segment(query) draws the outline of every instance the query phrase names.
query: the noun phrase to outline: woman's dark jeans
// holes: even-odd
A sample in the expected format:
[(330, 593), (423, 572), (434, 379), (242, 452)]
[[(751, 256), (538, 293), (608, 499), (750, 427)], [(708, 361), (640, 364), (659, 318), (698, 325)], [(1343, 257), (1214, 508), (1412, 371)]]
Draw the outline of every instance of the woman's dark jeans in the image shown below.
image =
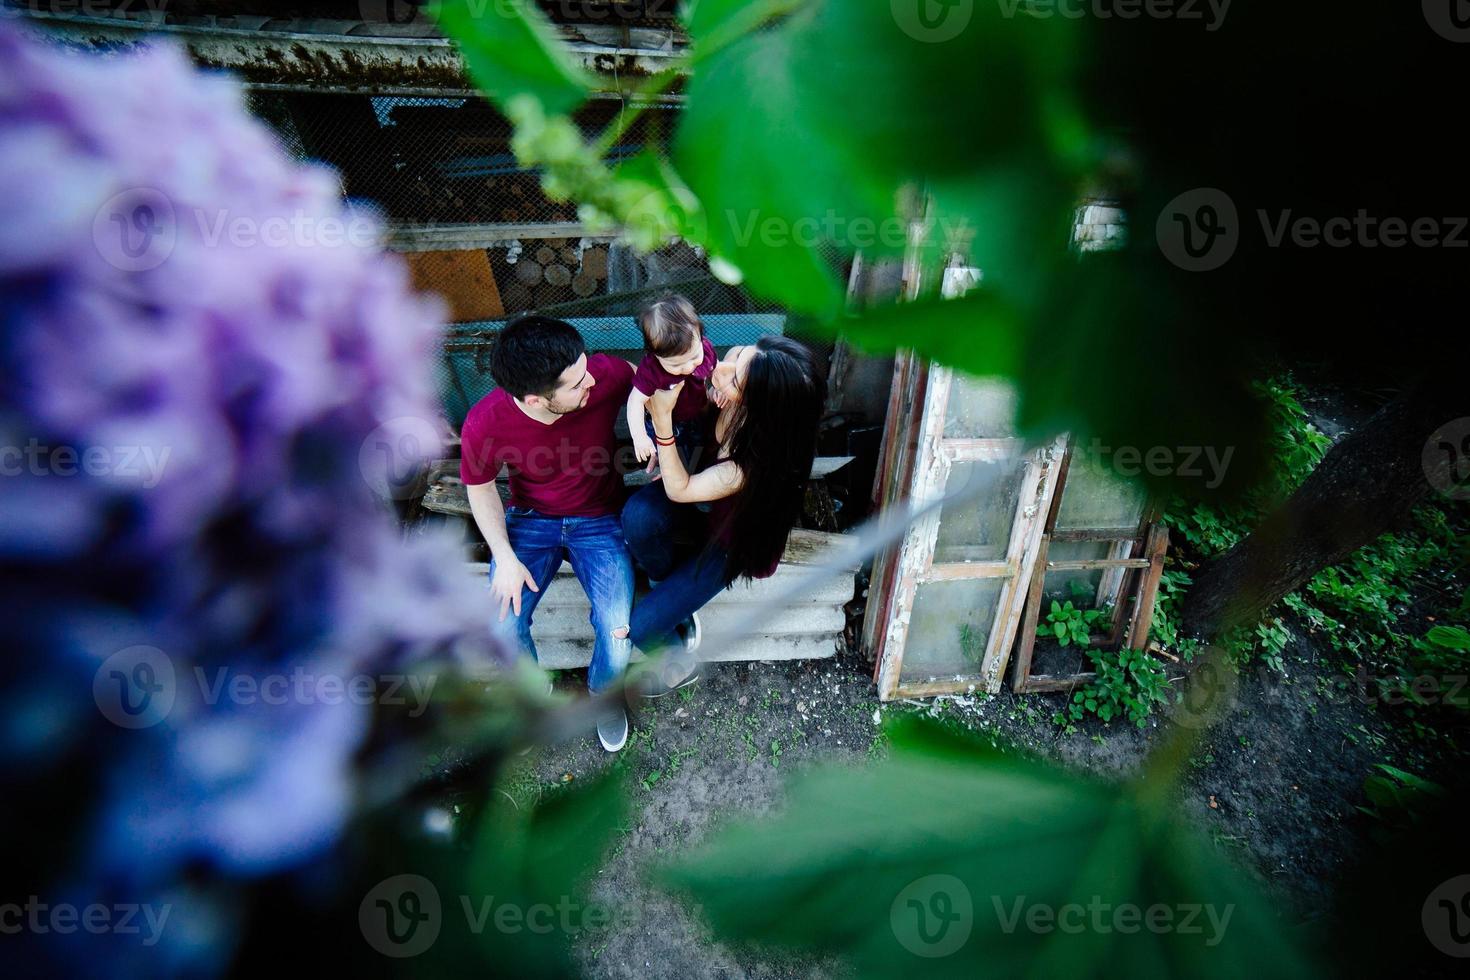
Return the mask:
[(622, 514), (623, 530), (634, 561), (646, 571), (650, 579), (658, 583), (651, 592), (633, 605), (630, 637), (634, 645), (646, 653), (680, 643), (673, 629), (729, 585), (733, 579), (725, 574), (726, 551), (709, 540), (708, 515), (691, 504), (674, 503), (668, 499), (661, 483), (645, 485), (627, 501)]

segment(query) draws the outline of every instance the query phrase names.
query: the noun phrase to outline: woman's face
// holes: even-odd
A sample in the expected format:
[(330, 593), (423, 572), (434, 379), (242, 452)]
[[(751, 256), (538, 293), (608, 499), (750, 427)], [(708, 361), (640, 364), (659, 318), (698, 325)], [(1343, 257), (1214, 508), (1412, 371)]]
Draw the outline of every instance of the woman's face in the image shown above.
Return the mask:
[(738, 403), (742, 398), (750, 363), (757, 354), (757, 348), (753, 345), (731, 347), (716, 367), (711, 378), (711, 386), (726, 400), (726, 404)]

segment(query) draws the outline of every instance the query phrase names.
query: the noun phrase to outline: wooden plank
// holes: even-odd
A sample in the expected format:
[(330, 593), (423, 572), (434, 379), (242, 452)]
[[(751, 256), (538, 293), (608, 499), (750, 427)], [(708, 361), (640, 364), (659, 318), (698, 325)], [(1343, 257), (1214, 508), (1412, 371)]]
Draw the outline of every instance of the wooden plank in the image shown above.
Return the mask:
[(505, 313), (487, 252), (483, 249), (464, 250), (437, 250), (407, 253), (403, 256), (408, 264), (413, 284), (417, 290), (438, 293), (449, 303), (449, 323), (460, 323), (501, 318)]
[(1018, 693), (1028, 692), (1031, 679), (1030, 671), (1033, 657), (1045, 576), (1046, 558), (1050, 543), (1050, 537), (1043, 533), (1039, 542), (1035, 567), (1030, 578), (1025, 610), (1020, 628), (1012, 677), (1012, 687)]
[(1008, 577), (1016, 575), (1019, 567), (1008, 561), (997, 561), (985, 562), (932, 563), (928, 571), (920, 577), (921, 584), (939, 581), (950, 581)]
[[(906, 484), (905, 464), (908, 460), (907, 448), (916, 434), (917, 413), (904, 410), (914, 403), (909, 395), (909, 386), (914, 383), (915, 356), (910, 350), (896, 353), (887, 411), (872, 492), (874, 513), (883, 514), (898, 502), (898, 488)], [(896, 549), (889, 547), (881, 550), (875, 558), (869, 584), (861, 641), (863, 651), (873, 660), (875, 684), (895, 585)]]
[(1028, 678), (1025, 690), (1017, 693), (1046, 693), (1069, 692), (1078, 687), (1095, 681), (1097, 676), (1095, 672), (1084, 672), (1078, 674), (1066, 676), (1046, 675), (1032, 675)]
[[(904, 647), (920, 577), (928, 572), (935, 551), (939, 524), (939, 512), (931, 511), (910, 527), (898, 549), (896, 577), (891, 610), (887, 618), (883, 649), (878, 665), (877, 682), (880, 700), (891, 700), (899, 687)], [(910, 497), (915, 504), (924, 505), (943, 495), (948, 473), (948, 461), (937, 451), (943, 428), (951, 375), (947, 368), (930, 364), (926, 371), (928, 378), (922, 406), (922, 418), (915, 454), (916, 477)]]
[(943, 439), (940, 445), (940, 451), (950, 462), (1003, 462), (1012, 457), (1025, 447), (1025, 441), (1020, 439)]
[(1138, 535), (1138, 527), (1071, 529), (1055, 529), (1051, 534), (1052, 540), (1058, 542), (1099, 543), (1123, 540), (1132, 542)]
[(1169, 537), (1167, 527), (1160, 521), (1150, 528), (1146, 553), (1150, 566), (1139, 591), (1129, 637), (1130, 648), (1144, 650), (1153, 615), (1155, 601), (1158, 591)]
[[(1023, 491), (1010, 545), (1014, 559), (1019, 559), (1019, 573), (1004, 585), (999, 606), (1001, 627), (993, 637), (982, 667), (986, 690), (991, 693), (998, 693), (1022, 613), (1021, 590), (1035, 573), (1036, 559), (1045, 518), (1050, 511), (1057, 484), (1054, 476), (1066, 450), (1066, 436), (1060, 436), (1051, 446), (1037, 451), (1034, 460), (1027, 465), (1034, 469), (1033, 491)], [(1031, 493), (1035, 494), (1034, 500), (1028, 504)]]
[(1140, 569), (1149, 568), (1150, 562), (1146, 559), (1118, 559), (1100, 558), (1098, 559), (1061, 559), (1050, 562), (1047, 568), (1051, 571), (1080, 571), (1119, 568), (1120, 569)]

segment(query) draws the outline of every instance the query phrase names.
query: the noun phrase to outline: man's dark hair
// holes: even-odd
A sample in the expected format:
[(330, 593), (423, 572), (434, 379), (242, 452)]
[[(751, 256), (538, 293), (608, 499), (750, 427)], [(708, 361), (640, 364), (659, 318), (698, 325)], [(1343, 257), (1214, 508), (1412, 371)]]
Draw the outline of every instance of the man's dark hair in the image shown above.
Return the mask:
[(512, 321), (500, 331), (492, 350), (490, 370), (495, 383), (513, 396), (522, 399), (532, 394), (548, 398), (553, 395), (560, 375), (585, 352), (584, 340), (574, 327), (563, 321), (540, 315), (526, 315)]

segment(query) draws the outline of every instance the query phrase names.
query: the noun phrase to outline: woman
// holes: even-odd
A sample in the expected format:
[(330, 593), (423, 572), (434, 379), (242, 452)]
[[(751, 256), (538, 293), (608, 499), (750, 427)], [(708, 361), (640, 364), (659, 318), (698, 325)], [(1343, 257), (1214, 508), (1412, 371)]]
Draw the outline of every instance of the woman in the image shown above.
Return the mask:
[(750, 346), (732, 348), (713, 372), (711, 386), (718, 413), (711, 409), (705, 419), (713, 426), (714, 463), (691, 475), (672, 440), (672, 413), (684, 383), (652, 394), (646, 406), (654, 428), (661, 478), (643, 488), (626, 503), (621, 520), (631, 553), (656, 586), (633, 608), (630, 637), (645, 653), (680, 644), (677, 628), (737, 578), (754, 579), (772, 576), (783, 553), (789, 532), (798, 521), (815, 451), (817, 429), (825, 399), (825, 380), (818, 375), (809, 349), (789, 338), (769, 335)]

